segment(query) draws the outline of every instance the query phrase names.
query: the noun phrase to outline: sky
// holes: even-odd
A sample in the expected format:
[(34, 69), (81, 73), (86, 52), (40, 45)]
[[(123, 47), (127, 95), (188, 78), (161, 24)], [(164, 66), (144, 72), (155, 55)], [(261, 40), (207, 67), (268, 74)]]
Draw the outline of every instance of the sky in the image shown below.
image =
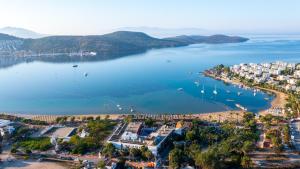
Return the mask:
[(170, 28), (174, 29), (181, 28), (200, 28), (206, 30), (241, 32), (272, 32), (289, 33), (300, 32), (300, 0), (0, 0), (0, 27), (10, 26), (15, 27), (20, 27), (33, 30), (40, 33), (49, 34), (100, 34), (112, 30), (124, 27), (147, 27)]

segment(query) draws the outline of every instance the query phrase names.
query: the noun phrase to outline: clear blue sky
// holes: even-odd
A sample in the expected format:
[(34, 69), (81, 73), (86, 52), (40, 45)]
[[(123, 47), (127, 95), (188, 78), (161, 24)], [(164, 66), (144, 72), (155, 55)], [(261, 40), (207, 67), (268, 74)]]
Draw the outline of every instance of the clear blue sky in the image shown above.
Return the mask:
[(295, 32), (300, 30), (300, 0), (0, 0), (0, 27), (9, 26), (28, 28), (38, 32), (50, 34), (97, 34), (105, 32), (105, 31), (122, 27), (138, 27), (143, 26), (169, 28), (200, 28), (208, 30), (254, 31), (255, 32), (263, 31), (284, 32)]

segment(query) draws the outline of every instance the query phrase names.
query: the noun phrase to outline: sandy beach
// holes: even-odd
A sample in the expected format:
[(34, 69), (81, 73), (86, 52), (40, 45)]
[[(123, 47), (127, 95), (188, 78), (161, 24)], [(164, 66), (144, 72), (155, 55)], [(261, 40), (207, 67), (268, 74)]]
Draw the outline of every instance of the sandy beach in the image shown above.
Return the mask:
[[(197, 113), (195, 114), (140, 114), (138, 115), (143, 115), (150, 118), (157, 119), (161, 119), (162, 117), (165, 119), (172, 119), (176, 120), (181, 119), (197, 119), (209, 121), (223, 121), (227, 120), (230, 121), (237, 120), (241, 120), (243, 116), (243, 111), (223, 111), (221, 112)], [(129, 115), (137, 115), (135, 114), (93, 114), (89, 115), (89, 114), (85, 115), (84, 114), (80, 115), (67, 115), (69, 121), (72, 117), (75, 117), (75, 121), (80, 121), (85, 118), (91, 117), (95, 118), (100, 116), (101, 119), (108, 118), (112, 120), (120, 120)], [(63, 117), (63, 115), (28, 115), (24, 114), (22, 115), (18, 114), (2, 113), (3, 114), (7, 114), (19, 117), (36, 120), (45, 121), (50, 123), (55, 122), (57, 117)]]

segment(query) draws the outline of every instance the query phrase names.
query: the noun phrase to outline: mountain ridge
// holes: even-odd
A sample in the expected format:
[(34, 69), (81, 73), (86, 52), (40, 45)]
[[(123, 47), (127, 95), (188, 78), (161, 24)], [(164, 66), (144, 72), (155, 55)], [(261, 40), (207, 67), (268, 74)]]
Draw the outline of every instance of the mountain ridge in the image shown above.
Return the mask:
[(28, 29), (16, 27), (12, 27), (8, 26), (6, 27), (0, 28), (0, 33), (6, 34), (17, 37), (22, 38), (30, 38), (34, 39), (44, 37), (48, 35), (44, 35), (33, 31)]
[(81, 61), (104, 60), (112, 59), (134, 54), (144, 53), (148, 50), (153, 49), (187, 46), (188, 45), (200, 43), (209, 43), (213, 44), (218, 43), (233, 43), (244, 42), (248, 40), (247, 38), (223, 35), (201, 36), (194, 35), (190, 37), (186, 35), (160, 39), (152, 37), (142, 32), (119, 31), (102, 35), (72, 36), (68, 35), (50, 36), (34, 39), (19, 38), (3, 34), (3, 40), (0, 39), (0, 55), (9, 55), (13, 57), (23, 57), (31, 60), (58, 61)]

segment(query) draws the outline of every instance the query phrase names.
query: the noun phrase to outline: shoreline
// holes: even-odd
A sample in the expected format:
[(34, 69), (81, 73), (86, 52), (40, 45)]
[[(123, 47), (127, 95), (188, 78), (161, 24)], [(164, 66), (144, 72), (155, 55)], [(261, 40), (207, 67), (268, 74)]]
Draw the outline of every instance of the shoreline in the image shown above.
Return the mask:
[[(262, 110), (258, 112), (259, 115), (274, 114), (272, 111), (272, 109), (283, 109), (285, 106), (287, 102), (288, 95), (282, 92), (275, 90), (261, 87), (257, 86), (253, 86), (253, 88), (273, 93), (275, 96), (275, 97), (271, 102), (271, 107), (267, 108), (269, 109)], [(237, 80), (232, 80), (226, 79), (219, 77), (217, 77), (207, 72), (204, 72), (204, 75), (212, 78), (216, 80), (220, 80), (226, 83), (232, 84), (235, 85), (241, 85), (248, 86), (243, 83)], [(278, 115), (280, 114), (275, 114)]]
[(191, 120), (196, 119), (210, 121), (223, 121), (227, 120), (231, 121), (236, 120), (241, 120), (243, 116), (244, 111), (238, 110), (234, 111), (234, 110), (230, 111), (210, 112), (204, 113), (200, 113), (182, 114), (176, 113), (178, 114), (140, 114), (142, 113), (136, 114), (91, 114), (69, 115), (38, 115), (22, 114), (4, 113), (0, 113), (0, 114), (9, 115), (17, 117), (22, 117), (22, 118), (35, 120), (44, 121), (51, 123), (56, 121), (56, 118), (61, 117), (68, 117), (68, 121), (71, 117), (75, 117), (75, 121), (80, 121), (88, 117), (93, 117), (94, 119), (99, 116), (102, 120), (103, 119), (107, 118), (111, 120), (121, 120), (128, 116), (133, 115), (137, 117), (148, 118), (152, 118), (158, 120), (168, 119), (179, 120)]

